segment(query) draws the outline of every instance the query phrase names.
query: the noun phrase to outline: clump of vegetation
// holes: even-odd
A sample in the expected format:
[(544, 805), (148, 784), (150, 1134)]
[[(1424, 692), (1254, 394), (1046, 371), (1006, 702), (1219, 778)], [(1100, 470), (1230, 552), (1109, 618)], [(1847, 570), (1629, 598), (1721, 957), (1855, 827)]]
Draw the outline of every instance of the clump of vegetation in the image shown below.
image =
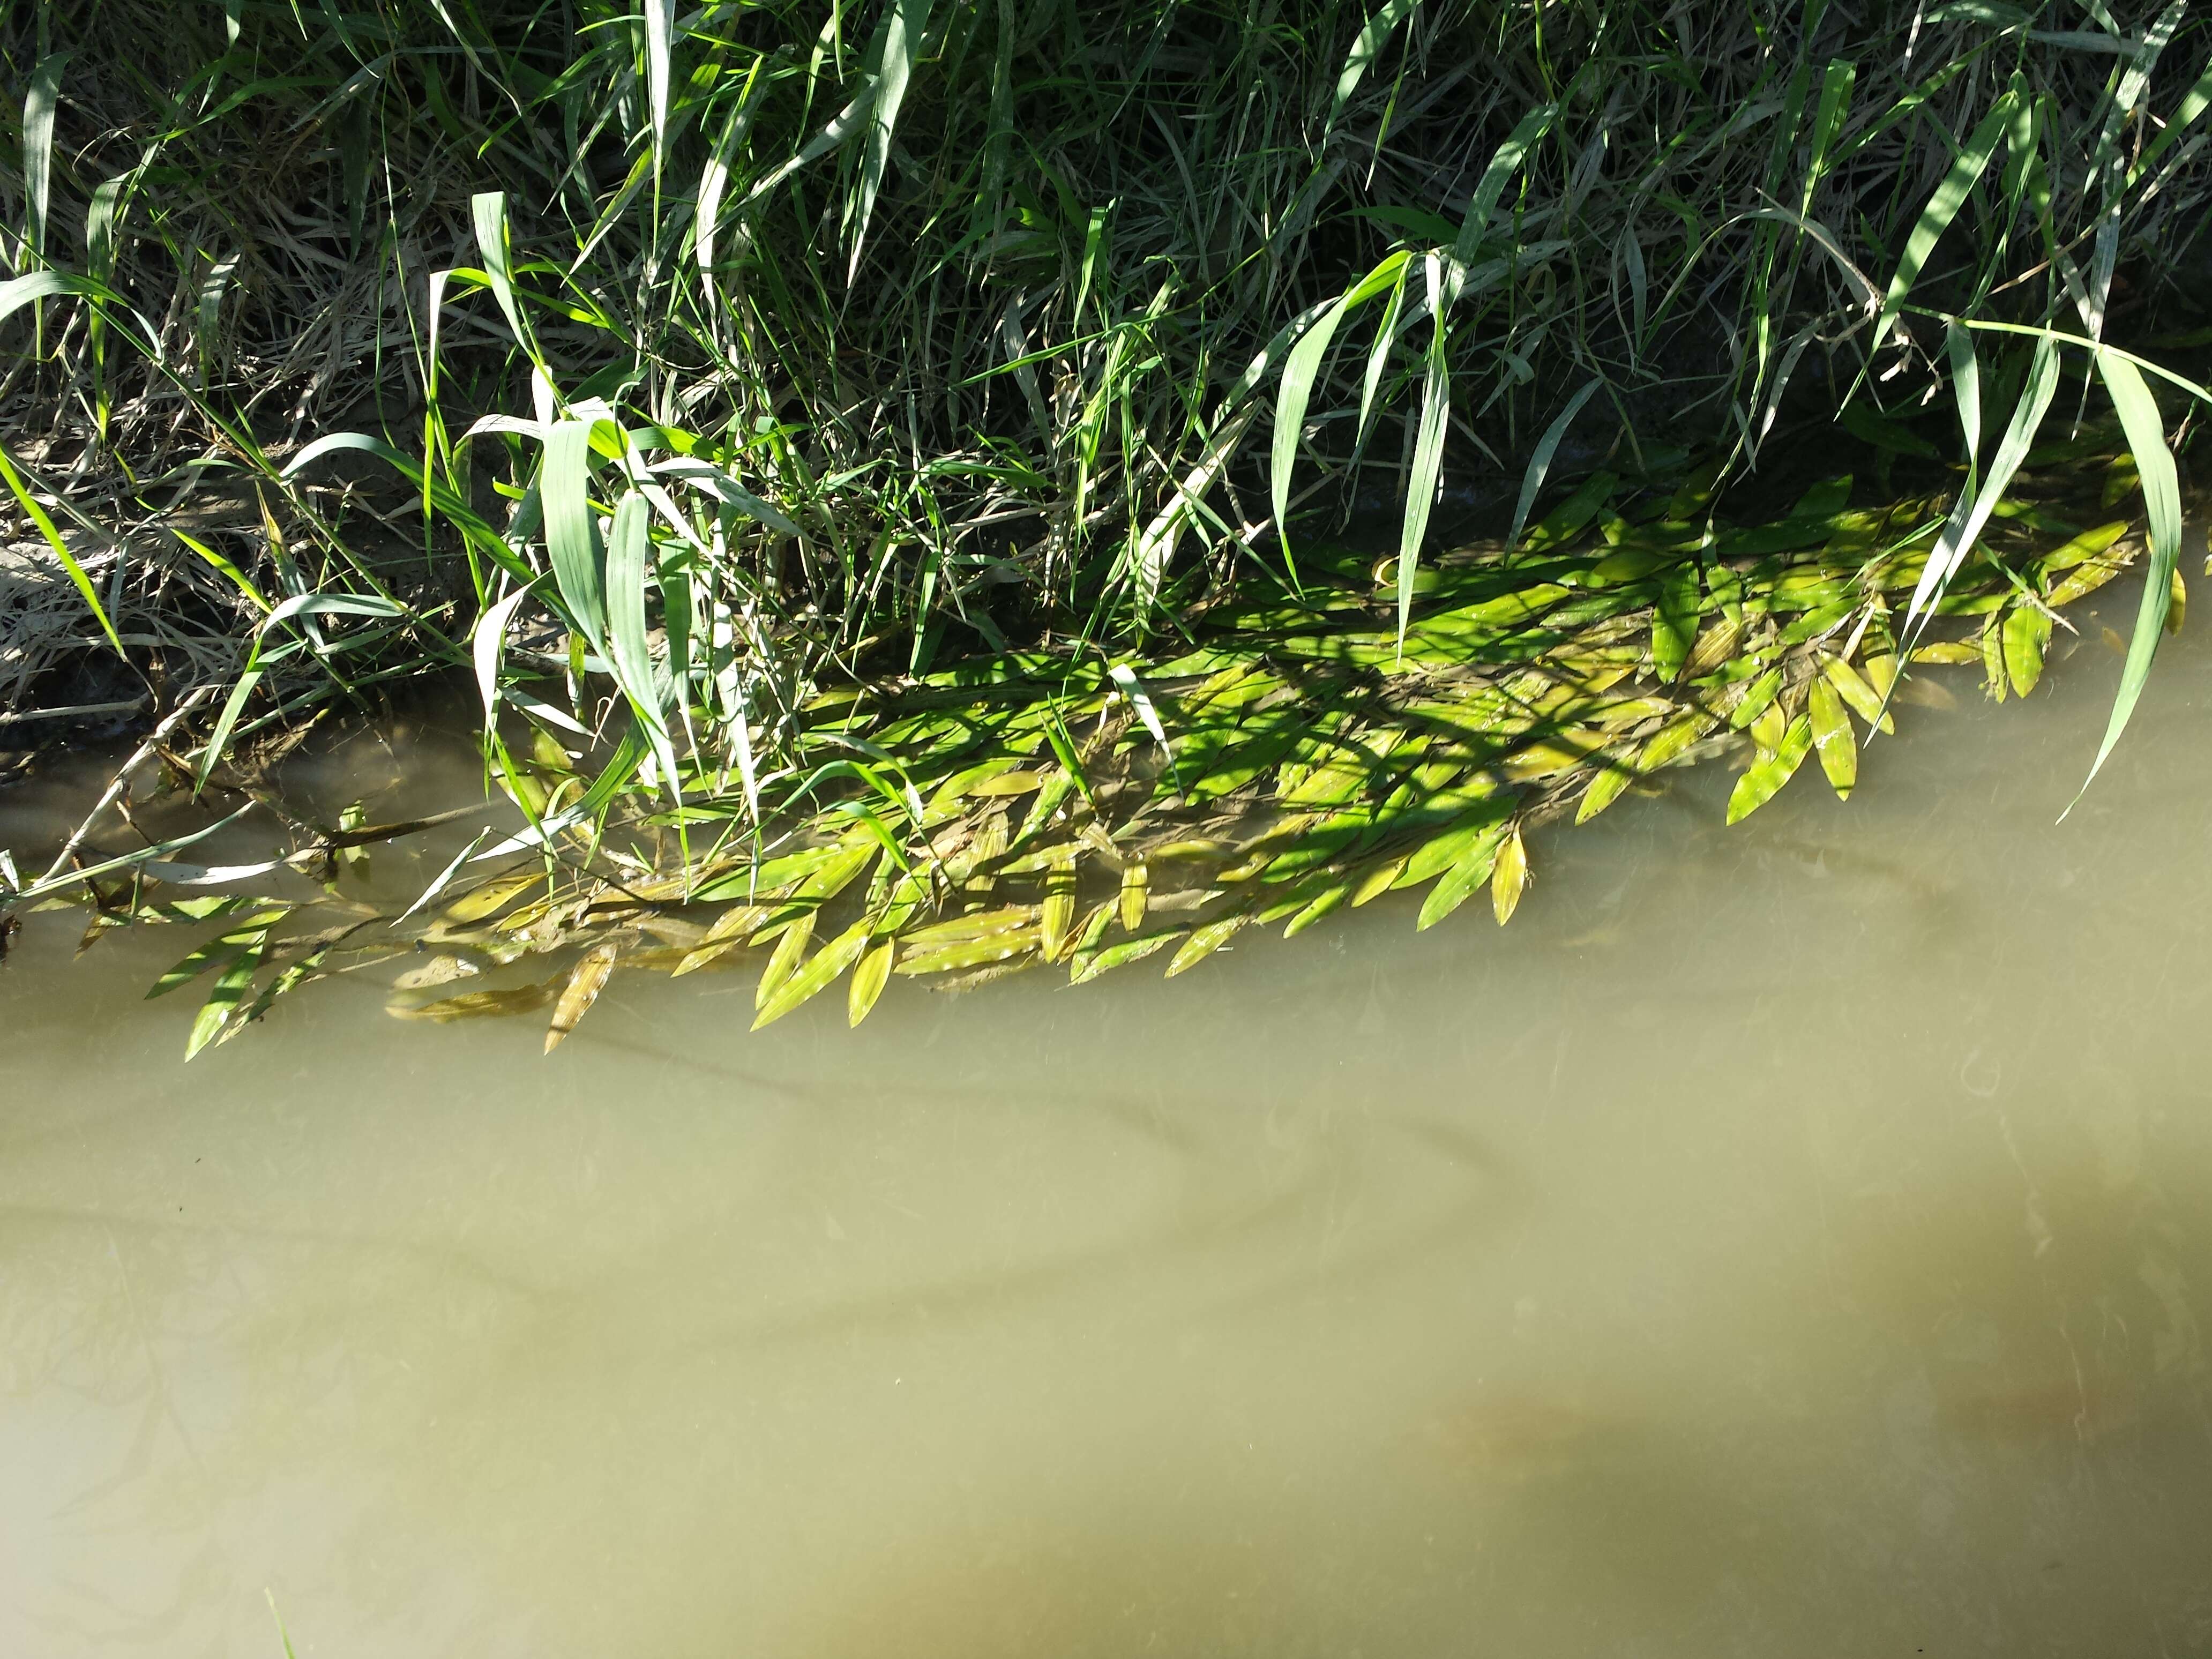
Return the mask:
[[(1502, 924), (1530, 878), (1525, 830), (1569, 813), (1580, 823), (1664, 769), (1730, 749), (1748, 756), (1727, 808), (1731, 823), (1762, 806), (1812, 759), (1838, 797), (1854, 787), (1863, 734), (1891, 727), (1901, 659), (1979, 665), (1993, 697), (2032, 691), (2063, 606), (2112, 581), (2141, 551), (2126, 518), (2085, 527), (2059, 515), (2104, 505), (2065, 498), (2034, 473), (1931, 613), (1945, 637), (1921, 640), (1908, 608), (1950, 519), (1941, 497), (1852, 509), (1850, 477), (1818, 483), (1779, 518), (1703, 543), (1711, 471), (1668, 489), (1598, 473), (1515, 544), (1466, 546), (1417, 576), (1423, 615), (1401, 641), (1392, 626), (1396, 562), (1313, 550), (1306, 580), (1199, 618), (1189, 649), (1137, 671), (1095, 652), (1017, 652), (917, 679), (827, 692), (804, 710), (800, 778), (764, 839), (745, 792), (702, 760), (680, 763), (665, 793), (591, 797), (645, 750), (582, 771), (583, 752), (543, 732), (501, 775), (532, 827), (489, 848), (481, 834), (399, 917), (367, 908), (331, 884), (328, 898), (170, 898), (125, 859), (44, 885), (89, 890), (98, 908), (87, 941), (122, 925), (220, 920), (224, 930), (163, 976), (157, 994), (215, 975), (191, 1048), (233, 1036), (300, 984), (429, 949), (398, 981), (392, 1012), (434, 1022), (553, 1008), (548, 1051), (573, 1030), (617, 966), (678, 973), (757, 963), (756, 1026), (774, 1022), (844, 980), (852, 1024), (865, 1018), (894, 973), (955, 986), (1058, 964), (1079, 984), (1158, 953), (1178, 975), (1248, 929), (1280, 921), (1287, 936), (1395, 890), (1427, 887), (1417, 926), (1438, 922), (1487, 885)], [(417, 824), (354, 827), (229, 881), (313, 865)], [(2034, 458), (2076, 479), (2110, 433)], [(202, 872), (161, 861), (160, 880), (191, 884)], [(2163, 619), (2178, 624), (2185, 594), (2173, 578)]]
[[(1173, 838), (1207, 840), (1265, 800), (1306, 823), (1239, 840), (1233, 869), (1268, 858), (1210, 928), (1349, 901), (1447, 806), (1480, 817), (1451, 869), (1516, 868), (1515, 815), (1589, 786), (1600, 800), (1772, 684), (1759, 778), (1813, 749), (1841, 765), (1835, 709), (1948, 604), (2013, 595), (2020, 660), (2050, 601), (2018, 549), (1988, 550), (2048, 422), (2130, 459), (2148, 514), (2149, 580), (2107, 751), (2148, 671), (2179, 555), (2179, 479), (2154, 383), (2203, 399), (2144, 340), (2183, 321), (2209, 192), (2212, 30), (2180, 0), (2154, 5), (1502, 3), (1502, 0), (1172, 0), (1101, 10), (1057, 0), (720, 0), (338, 9), (238, 0), (201, 14), (105, 0), (0, 22), (22, 114), (0, 319), (23, 346), (0, 392), (11, 495), (96, 624), (43, 669), (81, 707), (143, 686), (168, 724), (160, 753), (203, 785), (245, 740), (447, 668), (475, 678), (489, 769), (526, 809), (548, 916), (653, 883), (691, 898), (740, 878), (779, 942), (772, 985), (826, 983), (843, 958), (879, 981), (885, 943), (981, 879), (1031, 880), (1035, 957), (1166, 948), (1161, 931), (1105, 945), (1091, 858), (1139, 918)], [(1802, 543), (1808, 569), (1747, 564), (1741, 541), (1788, 437), (1836, 427), (1911, 506)], [(867, 911), (815, 957), (789, 909), (844, 866)], [(1431, 532), (1440, 502), (1509, 522), (1489, 556), (1438, 559)], [(1396, 521), (1382, 590), (1325, 550), (1356, 516)], [(1762, 631), (1798, 580), (1849, 592), (1848, 622)], [(1508, 738), (1576, 747), (1558, 772), (1516, 775)], [(1187, 775), (1219, 743), (1250, 772)], [(1476, 705), (1449, 739), (1419, 709)], [(1247, 719), (1301, 735), (1269, 756)], [(663, 833), (615, 860), (625, 823)]]

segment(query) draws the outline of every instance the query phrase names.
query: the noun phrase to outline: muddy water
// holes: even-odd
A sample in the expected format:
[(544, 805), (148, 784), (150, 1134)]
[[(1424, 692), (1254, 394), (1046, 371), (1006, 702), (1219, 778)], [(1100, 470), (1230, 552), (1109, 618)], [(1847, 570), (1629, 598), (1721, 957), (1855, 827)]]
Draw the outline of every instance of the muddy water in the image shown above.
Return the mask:
[(857, 1035), (827, 1006), (751, 1037), (745, 984), (621, 976), (563, 1050), (541, 1060), (538, 1024), (399, 1026), (369, 981), (323, 988), (187, 1069), (177, 1061), (191, 1008), (140, 1000), (175, 939), (119, 938), (71, 967), (74, 924), (34, 915), (0, 984), (0, 1651), (28, 1655), (272, 1656), (271, 1595), (303, 1656), (678, 1656), (2142, 1654), (2212, 1651), (2212, 644), (2201, 621), (2168, 649), (2124, 750), (2063, 824), (2118, 668), (2094, 622), (2027, 709), (1983, 707), (1966, 670), (1930, 671), (1960, 698), (1871, 750), (1847, 806), (1808, 774), (1738, 830), (1720, 828), (1724, 768), (1536, 843), (1537, 883), (1505, 932), (1478, 905), (1417, 938), (1409, 909), (1346, 916), (1292, 945), (1251, 944), (1171, 984), (1140, 969), (1074, 992), (1034, 975), (954, 998), (896, 985)]

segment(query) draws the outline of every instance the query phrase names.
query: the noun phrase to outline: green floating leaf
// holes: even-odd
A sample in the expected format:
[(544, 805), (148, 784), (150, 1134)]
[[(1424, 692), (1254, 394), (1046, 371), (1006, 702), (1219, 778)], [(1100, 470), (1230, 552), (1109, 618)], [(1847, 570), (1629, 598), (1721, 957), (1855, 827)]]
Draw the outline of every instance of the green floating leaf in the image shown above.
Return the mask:
[(1832, 680), (1825, 676), (1809, 682), (1808, 714), (1812, 738), (1824, 773), (1840, 799), (1847, 799), (1856, 780), (1856, 748), (1855, 737), (1843, 698)]
[(897, 959), (893, 971), (903, 975), (915, 975), (970, 969), (999, 963), (1041, 947), (1041, 933), (1033, 926), (997, 931), (971, 939), (921, 950), (907, 950)]
[(872, 921), (863, 917), (822, 948), (804, 966), (790, 975), (760, 1007), (751, 1028), (756, 1031), (784, 1017), (823, 990), (857, 961), (868, 946), (872, 931)]
[(222, 1032), (260, 968), (267, 948), (268, 931), (264, 929), (224, 968), (196, 1018), (187, 1042), (185, 1058), (189, 1061)]
[(2024, 698), (2034, 689), (2041, 675), (2052, 626), (2051, 618), (2040, 607), (2022, 604), (2008, 611), (2002, 625), (2002, 655), (2014, 694)]
[(1498, 849), (1492, 878), (1492, 891), (1495, 917), (1501, 927), (1510, 920), (1525, 890), (1528, 873), (1525, 847), (1519, 826), (1516, 823)]
[(193, 951), (161, 975), (147, 994), (148, 1000), (156, 999), (182, 986), (212, 968), (228, 963), (247, 951), (258, 949), (266, 939), (270, 929), (289, 915), (290, 907), (279, 904), (258, 912), (215, 939)]
[(1171, 960), (1165, 976), (1171, 978), (1187, 970), (1224, 945), (1235, 933), (1253, 921), (1249, 915), (1238, 914), (1204, 925), (1194, 930)]
[(1505, 825), (1497, 824), (1483, 828), (1471, 841), (1459, 860), (1448, 869), (1430, 892), (1417, 919), (1417, 932), (1427, 929), (1447, 917), (1492, 877), (1499, 846), (1505, 838)]
[(1655, 670), (1662, 684), (1672, 684), (1680, 675), (1687, 660), (1696, 632), (1700, 591), (1700, 574), (1694, 563), (1677, 566), (1662, 580), (1653, 617), (1651, 645)]
[(871, 947), (856, 965), (848, 989), (848, 1027), (857, 1027), (872, 1010), (886, 984), (893, 965), (897, 948), (895, 941), (886, 939)]
[(1116, 944), (1089, 955), (1088, 960), (1080, 963), (1072, 976), (1072, 983), (1084, 984), (1113, 969), (1145, 958), (1184, 936), (1186, 929), (1177, 929)]
[(1811, 723), (1808, 716), (1801, 715), (1788, 726), (1774, 751), (1755, 762), (1740, 778), (1731, 793), (1727, 810), (1727, 823), (1735, 824), (1767, 802), (1788, 782), (1813, 746)]

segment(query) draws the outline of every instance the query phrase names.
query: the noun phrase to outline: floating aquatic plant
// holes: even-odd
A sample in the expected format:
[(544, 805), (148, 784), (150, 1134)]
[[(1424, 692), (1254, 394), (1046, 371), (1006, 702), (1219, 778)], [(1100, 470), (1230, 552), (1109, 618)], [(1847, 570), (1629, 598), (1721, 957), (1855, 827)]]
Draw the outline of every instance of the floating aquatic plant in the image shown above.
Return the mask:
[[(1463, 546), (1418, 573), (1414, 619), (1399, 636), (1395, 561), (1309, 549), (1304, 581), (1199, 617), (1184, 651), (1135, 660), (1091, 650), (1014, 653), (817, 697), (807, 708), (796, 805), (758, 827), (744, 783), (702, 760), (678, 758), (673, 776), (637, 780), (599, 812), (564, 817), (596, 787), (551, 723), (512, 734), (506, 783), (536, 824), (491, 849), (481, 835), (400, 917), (330, 918), (317, 901), (170, 898), (143, 877), (103, 890), (95, 923), (219, 920), (224, 930), (161, 979), (155, 994), (215, 975), (191, 1047), (234, 1034), (299, 985), (411, 945), (392, 1012), (428, 1022), (552, 1010), (548, 1051), (574, 1029), (615, 969), (755, 970), (755, 1026), (778, 1020), (843, 982), (849, 1020), (864, 1019), (894, 975), (957, 987), (1042, 967), (1082, 983), (1151, 958), (1177, 975), (1253, 927), (1297, 934), (1392, 891), (1422, 891), (1416, 927), (1437, 926), (1487, 887), (1497, 921), (1510, 918), (1531, 877), (1528, 832), (1549, 819), (1586, 821), (1672, 768), (1729, 751), (1746, 759), (1725, 811), (1735, 823), (1808, 769), (1847, 798), (1870, 733), (1894, 729), (1894, 693), (1910, 663), (1976, 665), (1994, 698), (2031, 693), (2064, 609), (2136, 562), (2144, 543), (2130, 518), (2081, 523), (2105, 502), (2056, 495), (2031, 470), (1933, 600), (1924, 635), (1906, 621), (1954, 513), (1942, 496), (1854, 508), (1850, 477), (1820, 481), (1768, 523), (1716, 529), (1700, 477), (1666, 489), (1602, 472), (1586, 479), (1516, 542)], [(2098, 434), (2052, 453), (2076, 478)], [(2167, 574), (2160, 619), (2179, 621), (2184, 590)], [(524, 983), (464, 987), (501, 969)]]

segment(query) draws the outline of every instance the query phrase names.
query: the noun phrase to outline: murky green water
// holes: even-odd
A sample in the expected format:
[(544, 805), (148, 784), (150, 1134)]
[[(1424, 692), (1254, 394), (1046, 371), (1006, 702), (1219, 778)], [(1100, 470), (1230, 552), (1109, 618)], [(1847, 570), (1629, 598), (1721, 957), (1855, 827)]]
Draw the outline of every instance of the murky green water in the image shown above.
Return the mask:
[(1874, 747), (1848, 806), (1808, 774), (1739, 830), (1721, 830), (1723, 769), (1535, 843), (1536, 884), (1504, 933), (1476, 905), (1429, 934), (1380, 905), (1285, 945), (1261, 940), (1170, 984), (1142, 968), (1076, 992), (1036, 975), (951, 999), (898, 983), (857, 1035), (830, 1002), (751, 1037), (748, 981), (622, 975), (557, 1056), (541, 1060), (539, 1020), (425, 1029), (385, 1018), (380, 982), (318, 988), (187, 1070), (177, 1061), (191, 1007), (140, 1000), (176, 937), (112, 939), (72, 968), (70, 919), (35, 915), (0, 981), (0, 1652), (275, 1656), (271, 1590), (303, 1656), (731, 1656), (2172, 1654), (2212, 1651), (2212, 643), (2201, 620), (2168, 649), (2129, 739), (2088, 802), (2055, 825), (2093, 750), (2118, 661), (2093, 638), (2021, 709), (1982, 708), (1966, 670), (1931, 671), (1961, 702)]

